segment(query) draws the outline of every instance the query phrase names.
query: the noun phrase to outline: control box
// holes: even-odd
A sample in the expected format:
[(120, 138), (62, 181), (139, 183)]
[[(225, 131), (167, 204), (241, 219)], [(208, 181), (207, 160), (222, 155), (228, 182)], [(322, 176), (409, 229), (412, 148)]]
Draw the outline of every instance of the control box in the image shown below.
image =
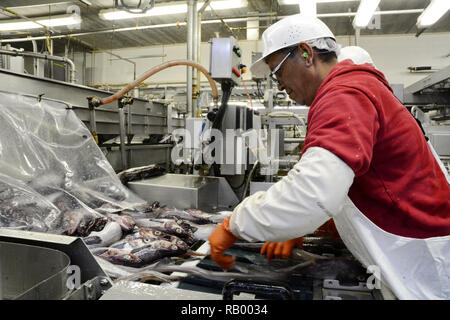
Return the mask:
[(219, 83), (226, 82), (231, 82), (237, 85), (240, 84), (240, 79), (243, 68), (244, 67), (241, 62), (242, 55), (241, 50), (234, 37), (230, 37), (228, 38), (214, 38), (211, 40), (210, 73), (211, 77)]

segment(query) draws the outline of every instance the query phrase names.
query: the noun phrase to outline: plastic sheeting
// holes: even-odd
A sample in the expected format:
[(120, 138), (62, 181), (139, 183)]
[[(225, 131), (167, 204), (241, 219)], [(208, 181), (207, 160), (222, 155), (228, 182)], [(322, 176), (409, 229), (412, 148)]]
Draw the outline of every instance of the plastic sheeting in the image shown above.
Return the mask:
[(124, 210), (133, 211), (140, 205), (145, 205), (145, 201), (131, 192), (123, 185), (86, 127), (78, 118), (69, 105), (56, 101), (0, 91), (0, 227), (12, 228), (33, 231), (83, 236), (102, 229), (106, 222), (105, 213), (119, 213)]

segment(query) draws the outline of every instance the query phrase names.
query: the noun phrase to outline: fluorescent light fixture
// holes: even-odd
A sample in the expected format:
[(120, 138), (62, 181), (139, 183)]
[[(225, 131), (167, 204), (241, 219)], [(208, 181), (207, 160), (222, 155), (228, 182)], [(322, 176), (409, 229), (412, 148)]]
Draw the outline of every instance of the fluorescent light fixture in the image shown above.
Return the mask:
[[(100, 18), (106, 20), (111, 20), (130, 19), (142, 17), (146, 17), (166, 15), (179, 14), (187, 13), (187, 3), (182, 4), (168, 5), (155, 5), (155, 7), (149, 10), (145, 13), (137, 14), (130, 13), (126, 11), (111, 9), (101, 10), (99, 14)], [(210, 6), (215, 10), (221, 10), (239, 8), (247, 6), (246, 0), (223, 0), (221, 1), (212, 1), (205, 11), (211, 10)], [(198, 2), (197, 7), (200, 8), (203, 6), (203, 2)]]
[(314, 0), (298, 0), (299, 7), (300, 11), (300, 14), (308, 16), (316, 17), (317, 16), (317, 12), (316, 1)]
[[(222, 10), (239, 8), (246, 7), (247, 5), (246, 1), (240, 0), (224, 0), (220, 1), (211, 1), (209, 6), (205, 9), (206, 11), (210, 10), (210, 6), (215, 10)], [(203, 6), (203, 2), (198, 2), (197, 8), (201, 8)]]
[(355, 28), (363, 28), (367, 27), (370, 21), (374, 15), (377, 8), (379, 4), (380, 0), (361, 0), (356, 16), (353, 21), (353, 24)]
[(186, 13), (187, 11), (187, 4), (180, 4), (176, 5), (172, 5), (156, 6), (145, 13), (138, 13), (134, 14), (126, 11), (113, 9), (101, 10), (99, 14), (100, 18), (106, 20), (116, 20), (136, 18), (143, 17), (157, 16), (166, 15)]
[(422, 28), (428, 27), (432, 25), (438, 21), (450, 8), (450, 0), (432, 0), (431, 2), (422, 14), (418, 17), (417, 22), (417, 27)]
[[(342, 2), (349, 2), (360, 1), (358, 0), (315, 0), (316, 3), (325, 3)], [(279, 4), (282, 5), (297, 5), (299, 4), (299, 0), (279, 0)]]
[(12, 20), (15, 22), (11, 22), (11, 19), (4, 22), (0, 22), (0, 31), (5, 31), (22, 30), (43, 28), (42, 25), (49, 27), (78, 24), (81, 23), (81, 17), (76, 14), (67, 14), (65, 15), (61, 15), (50, 18), (39, 18), (34, 20), (38, 23), (21, 19), (19, 20)]

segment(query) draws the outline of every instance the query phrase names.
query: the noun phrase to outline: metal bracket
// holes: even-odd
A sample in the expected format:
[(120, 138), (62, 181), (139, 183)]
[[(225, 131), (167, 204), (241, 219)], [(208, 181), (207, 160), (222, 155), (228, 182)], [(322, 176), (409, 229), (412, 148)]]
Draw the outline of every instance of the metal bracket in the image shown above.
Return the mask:
[(339, 280), (329, 279), (324, 279), (323, 282), (323, 288), (328, 289), (347, 290), (355, 291), (370, 292), (371, 290), (367, 288), (367, 287), (366, 283), (362, 282), (361, 282), (356, 286), (346, 286), (340, 285)]
[(108, 278), (102, 277), (96, 277), (84, 283), (77, 289), (69, 294), (64, 300), (96, 300), (100, 298), (108, 289), (112, 287), (112, 284)]
[(294, 296), (290, 288), (283, 284), (268, 284), (248, 282), (241, 281), (231, 280), (224, 285), (222, 293), (223, 296), (223, 300), (233, 300), (233, 295), (236, 293), (240, 293), (242, 292), (256, 294), (263, 294), (278, 295), (281, 299), (286, 300), (293, 300)]

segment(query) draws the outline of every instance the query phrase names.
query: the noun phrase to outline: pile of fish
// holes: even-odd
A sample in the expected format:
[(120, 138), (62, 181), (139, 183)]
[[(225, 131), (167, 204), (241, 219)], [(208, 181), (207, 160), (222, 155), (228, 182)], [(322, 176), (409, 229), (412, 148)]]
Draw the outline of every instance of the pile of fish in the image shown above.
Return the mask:
[(182, 210), (165, 207), (156, 202), (151, 205), (140, 206), (132, 210), (125, 210), (118, 214), (107, 214), (109, 220), (101, 232), (91, 232), (89, 236), (83, 238), (85, 242), (95, 255), (114, 264), (138, 268), (146, 266), (162, 258), (178, 256), (188, 254), (192, 245), (199, 240), (204, 240), (225, 217), (219, 214), (215, 215), (196, 210), (187, 209)]
[(0, 228), (83, 237), (89, 246), (103, 261), (130, 266), (142, 266), (164, 257), (171, 257), (188, 253), (191, 244), (210, 233), (217, 222), (213, 216), (194, 210), (171, 209), (157, 204), (149, 204), (125, 187), (129, 181), (157, 176), (164, 173), (163, 169), (155, 165), (133, 168), (117, 174), (83, 122), (77, 116), (69, 104), (44, 98), (0, 91)]
[(209, 214), (199, 210), (169, 208), (156, 202), (151, 204), (144, 202), (123, 205), (123, 198), (119, 190), (114, 190), (101, 185), (97, 185), (106, 201), (96, 194), (93, 188), (89, 188), (90, 193), (81, 185), (64, 185), (62, 180), (49, 176), (42, 182), (22, 183), (3, 175), (0, 180), (0, 227), (81, 237), (95, 255), (112, 263), (132, 267), (143, 267), (165, 257), (174, 257), (188, 254), (192, 245), (199, 240), (205, 240), (214, 229), (226, 216), (219, 214)]

